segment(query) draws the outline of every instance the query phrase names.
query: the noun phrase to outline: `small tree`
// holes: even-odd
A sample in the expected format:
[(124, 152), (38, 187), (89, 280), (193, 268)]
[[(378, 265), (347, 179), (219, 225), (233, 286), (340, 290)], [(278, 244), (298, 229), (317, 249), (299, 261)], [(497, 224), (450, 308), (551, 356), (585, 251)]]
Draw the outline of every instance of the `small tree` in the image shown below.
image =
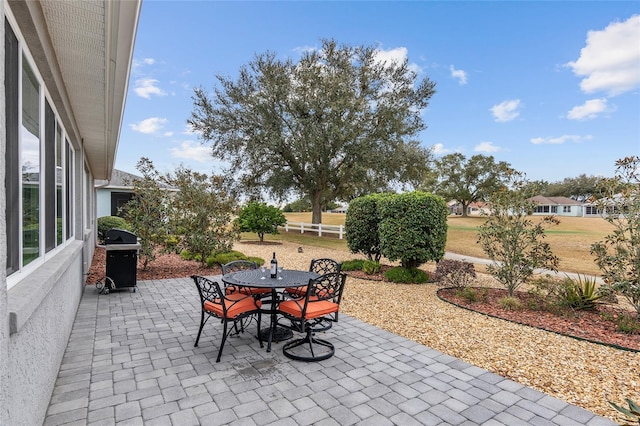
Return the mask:
[(347, 210), (345, 221), (345, 235), (349, 249), (353, 253), (361, 253), (367, 256), (368, 259), (377, 262), (381, 259), (380, 244), (380, 239), (378, 229), (380, 221), (380, 216), (378, 212), (378, 202), (386, 195), (380, 194), (372, 194), (357, 198), (351, 201)]
[(241, 209), (236, 220), (240, 232), (253, 232), (257, 233), (261, 244), (264, 238), (264, 233), (273, 234), (278, 234), (278, 226), (284, 226), (286, 223), (286, 219), (283, 213), (276, 207), (267, 205), (266, 203), (254, 202), (250, 202), (242, 209)]
[(162, 178), (148, 158), (143, 157), (138, 162), (136, 167), (143, 177), (126, 183), (133, 187), (134, 197), (122, 207), (123, 217), (131, 224), (131, 230), (139, 239), (141, 245), (140, 256), (143, 269), (147, 269), (149, 263), (156, 259), (156, 249), (164, 244), (164, 240), (166, 236), (166, 221), (167, 215), (168, 193), (160, 185)]
[(490, 215), (485, 223), (479, 227), (478, 242), (488, 257), (495, 262), (487, 267), (488, 272), (492, 275), (508, 290), (509, 296), (513, 296), (514, 291), (531, 277), (535, 268), (544, 268), (556, 271), (559, 260), (552, 252), (549, 244), (543, 241), (545, 226), (559, 224), (558, 220), (552, 216), (545, 217), (538, 223), (534, 223), (529, 215), (536, 205), (529, 199), (539, 191), (534, 185), (530, 185), (522, 173), (510, 169), (508, 173), (509, 185), (493, 193), (489, 198), (491, 209)]
[(172, 200), (169, 212), (169, 224), (172, 231), (178, 238), (177, 246), (190, 252), (204, 264), (209, 255), (217, 251), (229, 251), (239, 236), (238, 228), (231, 219), (236, 212), (236, 203), (235, 198), (229, 195), (224, 178), (215, 175), (211, 176), (189, 170), (183, 167), (179, 167), (174, 174), (168, 174), (166, 178), (169, 183), (179, 189)]
[(636, 310), (640, 318), (640, 157), (632, 156), (616, 161), (616, 175), (612, 178), (602, 180), (600, 186), (609, 196), (598, 201), (599, 207), (603, 212), (603, 218), (614, 227), (613, 232), (606, 237), (604, 241), (597, 242), (591, 246), (591, 253), (596, 257), (595, 261), (601, 270), (604, 281), (623, 296)]
[(417, 191), (409, 193), (396, 194), (380, 198), (378, 205), (381, 221), (379, 226), (380, 252), (391, 261), (400, 260), (403, 267), (413, 269), (428, 261), (438, 261), (444, 257), (447, 232), (447, 223), (448, 209), (443, 198), (432, 194)]

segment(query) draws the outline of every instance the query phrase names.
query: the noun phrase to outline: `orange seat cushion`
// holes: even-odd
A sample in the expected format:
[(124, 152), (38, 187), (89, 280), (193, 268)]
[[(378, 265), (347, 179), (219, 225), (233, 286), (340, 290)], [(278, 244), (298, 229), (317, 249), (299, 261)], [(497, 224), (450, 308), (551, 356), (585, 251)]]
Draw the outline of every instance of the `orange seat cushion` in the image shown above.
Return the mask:
[[(339, 311), (339, 305), (335, 303), (325, 300), (320, 301), (310, 301), (307, 307), (306, 318), (309, 319), (321, 317)], [(294, 317), (301, 318), (303, 305), (302, 301), (296, 304), (296, 301), (291, 300), (280, 303), (278, 309), (282, 312)]]
[(301, 287), (292, 287), (286, 288), (286, 292), (292, 295), (301, 296), (305, 296), (307, 291), (307, 286), (303, 286)]
[[(227, 309), (227, 319), (233, 319), (237, 316), (246, 312), (256, 310), (261, 307), (261, 302), (244, 295), (242, 299), (234, 300), (224, 299), (224, 302)], [(219, 299), (216, 299), (214, 303), (210, 301), (205, 301), (204, 305), (204, 309), (222, 318), (224, 315), (223, 307)]]
[(243, 294), (248, 295), (262, 294), (271, 293), (272, 290), (268, 288), (252, 287), (239, 287), (239, 292)]

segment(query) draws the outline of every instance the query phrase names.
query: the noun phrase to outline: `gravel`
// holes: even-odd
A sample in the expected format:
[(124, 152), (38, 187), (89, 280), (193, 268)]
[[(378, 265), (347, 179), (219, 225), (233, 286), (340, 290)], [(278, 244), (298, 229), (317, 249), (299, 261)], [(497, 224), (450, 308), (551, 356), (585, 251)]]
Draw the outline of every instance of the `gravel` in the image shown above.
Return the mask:
[[(437, 287), (429, 284), (409, 285), (363, 280), (349, 277), (346, 284), (340, 311), (353, 317), (463, 360), (467, 362), (541, 391), (619, 422), (625, 420), (608, 404), (608, 400), (626, 406), (625, 397), (640, 403), (640, 353), (620, 350), (559, 335), (553, 333), (468, 311), (439, 300), (436, 295)], [(307, 269), (312, 258), (328, 257), (341, 261), (360, 257), (345, 251), (298, 245), (289, 242), (262, 244), (242, 241), (236, 244), (236, 249), (250, 256), (258, 256), (268, 261), (275, 250), (279, 266), (290, 269)], [(491, 277), (480, 274), (481, 285), (496, 286)], [(428, 264), (424, 269), (431, 270)]]

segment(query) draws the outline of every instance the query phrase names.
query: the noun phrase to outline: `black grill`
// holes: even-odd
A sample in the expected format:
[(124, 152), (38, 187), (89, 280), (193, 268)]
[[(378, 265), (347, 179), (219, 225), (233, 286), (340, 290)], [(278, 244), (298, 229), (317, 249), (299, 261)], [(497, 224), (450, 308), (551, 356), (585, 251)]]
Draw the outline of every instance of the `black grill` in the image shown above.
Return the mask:
[(108, 231), (104, 242), (106, 251), (106, 277), (105, 288), (112, 290), (131, 288), (136, 292), (137, 280), (137, 264), (138, 252), (141, 246), (138, 242), (136, 235), (128, 231), (114, 228)]

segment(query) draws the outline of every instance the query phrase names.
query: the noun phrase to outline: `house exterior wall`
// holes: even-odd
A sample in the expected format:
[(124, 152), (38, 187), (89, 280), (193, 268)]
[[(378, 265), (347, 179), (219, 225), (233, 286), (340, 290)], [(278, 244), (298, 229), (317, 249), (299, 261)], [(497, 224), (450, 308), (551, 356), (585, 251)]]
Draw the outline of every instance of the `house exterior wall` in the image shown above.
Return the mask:
[[(6, 217), (6, 190), (4, 185), (0, 185), (0, 424), (9, 425), (9, 386), (8, 388), (10, 367), (9, 358), (9, 318), (7, 306), (8, 301), (6, 275), (7, 242)], [(5, 114), (5, 91), (4, 84), (0, 84), (0, 158), (4, 158), (6, 149)], [(4, 81), (5, 72), (4, 67), (5, 61), (4, 48), (0, 48), (0, 81)], [(0, 183), (5, 181), (5, 161), (0, 161)], [(4, 22), (6, 5), (3, 0), (0, 4), (0, 22)], [(4, 25), (0, 25), (0, 38), (3, 42), (4, 47)]]
[[(16, 205), (8, 205), (5, 183), (6, 170), (5, 155), (7, 148), (6, 125), (6, 101), (5, 84), (0, 83), (0, 183), (0, 242), (0, 425), (27, 426), (39, 425), (43, 423), (73, 324), (77, 310), (84, 288), (84, 273), (88, 270), (94, 250), (95, 219), (93, 177), (85, 166), (85, 159), (80, 142), (69, 135), (74, 154), (71, 163), (70, 181), (74, 183), (69, 190), (72, 200), (68, 214), (73, 236), (48, 252), (38, 264), (26, 271), (20, 271), (7, 277), (7, 209), (17, 209)], [(0, 50), (0, 81), (5, 82), (4, 18), (9, 12), (9, 3), (3, 0), (0, 4), (0, 32), (2, 43)], [(42, 70), (47, 64), (37, 57), (35, 63)], [(51, 103), (61, 112), (65, 106)], [(14, 30), (22, 30), (19, 23)], [(61, 368), (71, 368), (68, 364)]]
[(98, 189), (96, 192), (96, 197), (97, 213), (96, 217), (98, 218), (106, 216), (111, 216), (111, 190), (107, 189)]

